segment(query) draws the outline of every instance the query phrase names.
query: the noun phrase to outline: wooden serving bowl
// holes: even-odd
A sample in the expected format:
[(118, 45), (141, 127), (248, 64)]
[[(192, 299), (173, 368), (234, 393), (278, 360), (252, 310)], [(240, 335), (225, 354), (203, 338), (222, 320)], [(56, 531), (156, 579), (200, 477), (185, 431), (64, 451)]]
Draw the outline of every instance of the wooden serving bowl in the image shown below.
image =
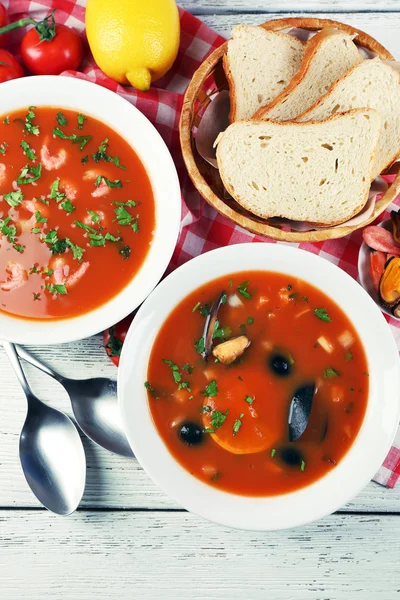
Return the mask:
[[(250, 232), (278, 240), (292, 242), (315, 242), (343, 237), (371, 222), (382, 213), (400, 192), (400, 172), (385, 193), (375, 204), (373, 214), (364, 222), (354, 226), (338, 225), (322, 229), (303, 232), (282, 229), (268, 220), (260, 218), (243, 208), (231, 198), (227, 199), (218, 170), (205, 161), (196, 150), (194, 139), (195, 133), (204, 112), (216, 92), (229, 89), (223, 68), (222, 59), (227, 50), (227, 41), (212, 53), (195, 72), (185, 94), (180, 123), (180, 138), (183, 156), (189, 175), (194, 185), (205, 200), (221, 214)], [(269, 21), (261, 25), (264, 29), (276, 31), (292, 28), (300, 28), (316, 31), (328, 26), (343, 30), (355, 35), (354, 42), (385, 60), (394, 60), (393, 56), (378, 42), (368, 34), (350, 26), (333, 20), (313, 18), (288, 18)]]

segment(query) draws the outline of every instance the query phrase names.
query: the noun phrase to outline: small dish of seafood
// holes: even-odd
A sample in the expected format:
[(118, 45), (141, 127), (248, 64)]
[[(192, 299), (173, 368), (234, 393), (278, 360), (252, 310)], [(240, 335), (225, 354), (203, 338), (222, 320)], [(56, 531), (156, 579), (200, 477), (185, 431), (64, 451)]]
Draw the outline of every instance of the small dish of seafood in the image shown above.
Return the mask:
[(358, 262), (359, 280), (363, 287), (380, 307), (384, 313), (400, 321), (400, 211), (392, 210), (389, 219), (383, 221), (377, 225), (370, 225), (363, 230), (363, 243), (360, 249)]

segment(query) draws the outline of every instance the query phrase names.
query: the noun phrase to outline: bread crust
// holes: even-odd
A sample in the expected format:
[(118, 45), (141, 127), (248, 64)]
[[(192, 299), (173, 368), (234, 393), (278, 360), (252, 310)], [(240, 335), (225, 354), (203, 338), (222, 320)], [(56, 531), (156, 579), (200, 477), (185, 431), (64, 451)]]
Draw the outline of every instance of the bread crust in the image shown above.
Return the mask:
[[(288, 85), (272, 102), (258, 109), (252, 118), (256, 120), (263, 119), (266, 112), (267, 112), (290, 95), (294, 88), (304, 79), (307, 74), (311, 64), (314, 58), (327, 36), (327, 32), (330, 27), (328, 28), (324, 28), (313, 37), (307, 43), (299, 71), (293, 76)], [(360, 54), (360, 56), (360, 62), (362, 59)]]
[[(341, 113), (337, 113), (321, 121), (314, 120), (303, 123), (292, 121), (287, 121), (279, 122), (271, 119), (247, 120), (239, 120), (238, 123), (264, 124), (270, 122), (277, 126), (285, 127), (286, 126), (303, 126), (306, 124), (316, 124), (325, 123), (336, 119), (344, 115), (351, 114), (356, 114), (360, 112), (370, 111), (379, 115), (378, 111), (369, 108), (365, 109), (360, 108)], [(218, 145), (217, 148), (217, 159), (219, 172), (225, 188), (235, 201), (242, 207), (249, 212), (256, 215), (261, 218), (266, 219), (274, 217), (283, 218), (288, 218), (279, 214), (268, 215), (254, 209), (254, 206), (250, 209), (247, 203), (235, 196), (233, 188), (229, 183), (221, 166), (218, 159)], [(344, 219), (327, 223), (307, 221), (303, 221), (311, 226), (320, 227), (331, 227), (345, 223), (358, 214), (364, 207), (367, 202), (369, 194), (370, 186), (367, 186), (364, 197), (351, 214)], [(372, 169), (376, 153), (376, 149), (380, 130), (379, 129), (375, 144), (370, 157), (368, 180), (370, 184), (373, 180)]]
[[(228, 40), (227, 45), (227, 50), (224, 54), (222, 59), (223, 63), (223, 67), (228, 84), (229, 89), (230, 101), (230, 107), (229, 118), (230, 124), (236, 121), (237, 100), (237, 96), (235, 84), (228, 56), (228, 45), (230, 40)], [(279, 31), (274, 31), (275, 34), (279, 36), (286, 36), (287, 34), (280, 33)], [(261, 25), (255, 27), (258, 27), (262, 29), (268, 29)], [(297, 40), (300, 41), (304, 46), (304, 42), (301, 40)]]
[[(297, 116), (295, 120), (297, 122), (301, 118), (305, 116), (315, 108), (321, 104), (331, 93), (336, 86), (337, 86), (356, 69), (359, 67), (360, 63), (359, 63), (353, 67), (346, 73), (332, 84), (327, 92), (317, 100), (314, 104)], [(385, 172), (400, 156), (400, 139), (399, 142), (399, 146), (397, 152), (395, 152), (381, 170), (379, 174)], [(395, 69), (386, 63), (385, 67), (386, 66), (393, 70), (396, 75), (398, 79), (398, 83), (400, 86), (400, 72)], [(316, 122), (314, 121), (305, 121), (308, 122)]]

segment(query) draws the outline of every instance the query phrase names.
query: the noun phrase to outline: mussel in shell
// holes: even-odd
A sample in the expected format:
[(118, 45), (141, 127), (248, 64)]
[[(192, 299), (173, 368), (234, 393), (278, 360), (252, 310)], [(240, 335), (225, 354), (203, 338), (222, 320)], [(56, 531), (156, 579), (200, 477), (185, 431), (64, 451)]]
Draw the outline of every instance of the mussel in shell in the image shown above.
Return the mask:
[(213, 342), (213, 337), (215, 325), (217, 321), (218, 313), (220, 307), (226, 297), (225, 291), (222, 291), (219, 296), (216, 300), (212, 305), (208, 315), (207, 315), (203, 331), (204, 349), (201, 355), (204, 360), (207, 361), (212, 348)]
[(292, 397), (289, 409), (288, 423), (289, 433), (289, 441), (294, 442), (299, 439), (306, 429), (309, 419), (316, 387), (314, 383), (308, 383), (297, 388)]
[(381, 277), (379, 287), (379, 293), (381, 301), (386, 307), (390, 308), (395, 317), (400, 317), (400, 257), (394, 257), (389, 260)]

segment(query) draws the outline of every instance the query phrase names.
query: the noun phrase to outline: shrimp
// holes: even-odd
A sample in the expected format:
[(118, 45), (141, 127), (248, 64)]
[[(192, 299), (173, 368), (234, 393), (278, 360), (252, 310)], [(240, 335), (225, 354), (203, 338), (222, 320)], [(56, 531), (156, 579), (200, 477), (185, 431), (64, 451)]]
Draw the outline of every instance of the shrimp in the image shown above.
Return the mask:
[(52, 155), (49, 150), (46, 144), (44, 144), (41, 149), (40, 153), (41, 157), (41, 161), (44, 166), (46, 170), (50, 171), (59, 169), (66, 161), (67, 157), (67, 153), (63, 148), (56, 154)]
[(71, 274), (69, 265), (66, 262), (65, 258), (61, 257), (58, 257), (52, 262), (51, 267), (53, 270), (53, 278), (55, 284), (64, 284), (68, 288), (72, 287), (77, 284), (79, 280), (83, 277), (90, 265), (90, 262), (84, 262), (80, 265), (78, 269)]
[(6, 178), (6, 166), (4, 163), (0, 163), (0, 185), (4, 183)]
[(12, 291), (24, 286), (28, 278), (27, 271), (18, 263), (13, 261), (9, 261), (6, 268), (6, 271), (9, 276), (7, 280), (8, 281), (0, 282), (0, 286), (1, 290), (6, 291)]
[[(93, 198), (94, 197), (102, 197), (107, 195), (110, 191), (109, 187), (103, 178), (100, 183), (91, 194)], [(90, 169), (85, 172), (83, 176), (83, 180), (88, 181), (95, 181), (98, 177), (107, 176), (104, 172), (102, 172), (98, 169)]]

